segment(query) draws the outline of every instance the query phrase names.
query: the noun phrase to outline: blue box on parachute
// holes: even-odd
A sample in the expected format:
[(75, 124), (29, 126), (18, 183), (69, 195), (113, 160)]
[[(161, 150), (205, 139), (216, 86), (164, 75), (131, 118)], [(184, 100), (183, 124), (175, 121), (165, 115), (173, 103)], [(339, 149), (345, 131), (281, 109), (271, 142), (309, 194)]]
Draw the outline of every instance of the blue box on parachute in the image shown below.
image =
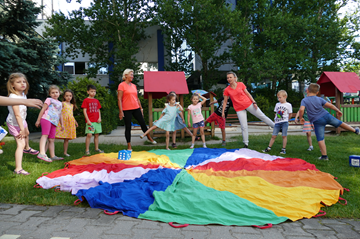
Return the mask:
[(131, 151), (129, 150), (120, 150), (118, 153), (118, 159), (121, 160), (130, 160), (131, 156)]
[(349, 162), (350, 166), (355, 167), (360, 167), (360, 156), (358, 155), (350, 155), (349, 158)]

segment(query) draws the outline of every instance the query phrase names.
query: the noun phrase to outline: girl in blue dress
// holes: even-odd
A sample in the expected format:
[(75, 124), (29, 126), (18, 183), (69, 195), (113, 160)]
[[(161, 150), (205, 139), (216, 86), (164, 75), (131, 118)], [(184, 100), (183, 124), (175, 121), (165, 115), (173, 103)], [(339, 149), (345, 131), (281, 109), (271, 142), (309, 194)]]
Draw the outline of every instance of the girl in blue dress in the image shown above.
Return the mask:
[[(177, 148), (176, 143), (176, 131), (179, 130), (183, 129), (192, 137), (193, 135), (191, 131), (187, 128), (185, 123), (180, 115), (181, 114), (177, 114), (177, 116), (175, 122), (175, 130), (173, 131), (172, 138), (172, 146), (173, 148)], [(178, 104), (180, 108), (180, 111), (183, 111), (183, 109), (179, 102), (176, 102), (177, 106)], [(174, 94), (176, 98), (176, 94), (175, 91), (172, 91), (168, 94)], [(169, 105), (166, 102), (165, 106)]]
[(166, 97), (168, 105), (163, 111), (159, 119), (160, 120), (155, 121), (153, 126), (147, 130), (144, 134), (140, 136), (140, 139), (144, 137), (153, 130), (157, 128), (160, 128), (166, 131), (166, 149), (169, 150), (169, 144), (170, 132), (175, 130), (175, 123), (177, 115), (180, 114), (184, 124), (185, 121), (179, 105), (176, 104), (176, 97), (174, 94), (170, 94)]

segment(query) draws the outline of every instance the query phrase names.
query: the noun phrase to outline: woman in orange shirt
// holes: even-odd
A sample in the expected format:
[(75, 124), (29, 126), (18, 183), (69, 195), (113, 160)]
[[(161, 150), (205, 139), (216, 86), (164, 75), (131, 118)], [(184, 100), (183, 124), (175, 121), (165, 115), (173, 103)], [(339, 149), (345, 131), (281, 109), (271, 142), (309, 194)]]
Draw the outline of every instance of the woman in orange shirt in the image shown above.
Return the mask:
[[(125, 136), (128, 146), (128, 150), (132, 150), (131, 145), (131, 125), (132, 115), (137, 120), (140, 125), (143, 132), (145, 133), (148, 129), (145, 122), (143, 115), (143, 110), (139, 99), (136, 85), (132, 83), (134, 76), (134, 71), (131, 69), (126, 69), (123, 73), (123, 82), (119, 84), (118, 89), (118, 97), (119, 117), (121, 121), (124, 117), (125, 127)], [(152, 139), (148, 134), (147, 136), (148, 140), (153, 144), (157, 144), (157, 142)]]

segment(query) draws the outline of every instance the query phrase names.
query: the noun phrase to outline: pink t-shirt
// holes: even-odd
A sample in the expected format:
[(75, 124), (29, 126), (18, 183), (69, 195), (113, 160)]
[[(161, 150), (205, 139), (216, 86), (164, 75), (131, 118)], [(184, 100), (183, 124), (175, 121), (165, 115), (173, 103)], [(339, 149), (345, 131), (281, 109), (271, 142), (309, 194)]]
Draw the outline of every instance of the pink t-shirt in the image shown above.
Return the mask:
[(45, 111), (42, 117), (42, 118), (47, 120), (51, 122), (53, 125), (57, 126), (60, 119), (61, 114), (62, 110), (62, 103), (58, 100), (56, 100), (52, 98), (47, 98), (44, 103), (48, 105), (48, 107)]
[(204, 120), (204, 118), (201, 111), (201, 106), (202, 106), (200, 102), (196, 105), (192, 105), (194, 104), (189, 105), (188, 108), (190, 111), (191, 116), (192, 118), (192, 122), (193, 124), (196, 123), (200, 122)]
[(224, 91), (224, 95), (226, 96), (230, 96), (231, 99), (234, 107), (235, 111), (240, 111), (244, 110), (249, 107), (252, 103), (251, 99), (246, 95), (244, 89), (245, 91), (246, 87), (242, 82), (237, 82), (237, 86), (236, 89), (232, 89), (231, 86), (228, 86)]
[(131, 83), (131, 85), (127, 84), (124, 80), (124, 82), (120, 83), (118, 87), (118, 91), (123, 91), (122, 102), (122, 109), (125, 110), (132, 110), (140, 108), (138, 101), (138, 95), (136, 85)]

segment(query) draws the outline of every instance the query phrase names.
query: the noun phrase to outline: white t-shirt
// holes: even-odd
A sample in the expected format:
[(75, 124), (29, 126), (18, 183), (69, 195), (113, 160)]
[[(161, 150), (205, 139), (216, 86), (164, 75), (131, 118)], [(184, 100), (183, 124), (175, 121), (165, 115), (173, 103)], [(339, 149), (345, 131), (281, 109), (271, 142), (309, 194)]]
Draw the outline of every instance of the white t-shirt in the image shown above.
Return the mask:
[[(13, 110), (13, 108), (12, 106), (8, 106), (8, 110), (9, 112), (8, 116), (6, 120), (7, 124), (9, 124), (15, 126), (19, 126)], [(22, 120), (23, 118), (23, 125), (26, 120), (27, 114), (27, 107), (24, 105), (19, 105), (18, 104), (20, 113)], [(25, 96), (24, 92), (22, 96), (11, 93), (9, 96), (9, 98), (27, 99), (26, 94)]]
[(287, 103), (277, 103), (274, 109), (275, 113), (275, 117), (274, 121), (276, 125), (276, 123), (288, 122), (289, 120), (289, 114), (292, 113), (292, 106), (290, 103), (286, 102)]

